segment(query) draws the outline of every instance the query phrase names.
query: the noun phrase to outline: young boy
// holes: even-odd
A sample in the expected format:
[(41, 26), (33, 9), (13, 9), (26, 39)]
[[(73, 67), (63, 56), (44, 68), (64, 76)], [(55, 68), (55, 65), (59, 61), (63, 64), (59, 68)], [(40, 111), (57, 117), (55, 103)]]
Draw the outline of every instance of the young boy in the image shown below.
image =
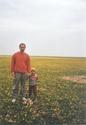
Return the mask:
[(34, 100), (37, 100), (37, 84), (38, 76), (36, 72), (35, 68), (32, 68), (31, 73), (29, 77), (29, 98), (31, 98), (32, 94), (34, 96)]

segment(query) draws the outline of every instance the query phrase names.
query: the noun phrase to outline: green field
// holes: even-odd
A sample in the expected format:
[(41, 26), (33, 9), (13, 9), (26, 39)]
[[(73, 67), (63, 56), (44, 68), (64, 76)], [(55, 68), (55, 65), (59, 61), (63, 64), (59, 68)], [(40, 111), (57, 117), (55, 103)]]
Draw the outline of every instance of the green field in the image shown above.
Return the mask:
[[(86, 84), (73, 82), (71, 81), (67, 81), (63, 80), (63, 77), (66, 76), (82, 75), (86, 75), (86, 59), (84, 58), (56, 58), (58, 57), (53, 58), (47, 57), (32, 57), (32, 66), (36, 68), (39, 77), (38, 86), (38, 101), (30, 107), (31, 106), (27, 106), (23, 105), (19, 100), (16, 104), (11, 104), (12, 96), (12, 81), (13, 79), (10, 72), (10, 57), (6, 57), (2, 56), (4, 57), (0, 57), (0, 123), (3, 124), (11, 123), (15, 124), (19, 123), (33, 125), (54, 125), (65, 124), (67, 123), (68, 125), (75, 124), (86, 124)], [(28, 96), (28, 80), (26, 84), (27, 88), (27, 98)]]

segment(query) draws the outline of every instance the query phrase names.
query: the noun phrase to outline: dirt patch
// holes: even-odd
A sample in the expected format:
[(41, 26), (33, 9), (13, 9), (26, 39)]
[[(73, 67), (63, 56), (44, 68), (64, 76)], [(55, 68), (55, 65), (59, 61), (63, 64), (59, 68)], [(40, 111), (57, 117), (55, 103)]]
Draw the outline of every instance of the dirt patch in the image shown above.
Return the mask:
[(64, 75), (63, 80), (72, 81), (78, 83), (86, 83), (86, 76), (82, 76), (84, 75), (80, 76), (65, 76)]

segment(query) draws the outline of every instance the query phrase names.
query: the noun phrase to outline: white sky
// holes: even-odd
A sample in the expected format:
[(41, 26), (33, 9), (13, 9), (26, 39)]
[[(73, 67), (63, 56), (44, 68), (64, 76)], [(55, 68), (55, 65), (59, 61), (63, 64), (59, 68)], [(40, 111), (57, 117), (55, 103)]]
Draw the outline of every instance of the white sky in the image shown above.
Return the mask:
[(27, 52), (31, 54), (32, 55), (39, 55), (60, 56), (85, 56), (86, 58), (86, 0), (0, 0), (0, 54), (12, 54), (16, 51), (18, 50), (18, 46), (20, 42), (25, 42), (27, 45)]

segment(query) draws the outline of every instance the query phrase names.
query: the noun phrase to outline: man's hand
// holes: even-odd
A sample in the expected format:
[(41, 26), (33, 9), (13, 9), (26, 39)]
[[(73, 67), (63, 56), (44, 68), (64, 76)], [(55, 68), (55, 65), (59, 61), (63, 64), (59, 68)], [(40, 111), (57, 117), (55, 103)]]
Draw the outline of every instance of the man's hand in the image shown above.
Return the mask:
[(28, 80), (30, 75), (30, 73), (25, 73), (25, 77), (27, 81)]
[(27, 73), (25, 74), (29, 77), (31, 74), (32, 73)]
[(12, 77), (16, 78), (15, 77), (15, 73), (13, 72), (11, 73)]

